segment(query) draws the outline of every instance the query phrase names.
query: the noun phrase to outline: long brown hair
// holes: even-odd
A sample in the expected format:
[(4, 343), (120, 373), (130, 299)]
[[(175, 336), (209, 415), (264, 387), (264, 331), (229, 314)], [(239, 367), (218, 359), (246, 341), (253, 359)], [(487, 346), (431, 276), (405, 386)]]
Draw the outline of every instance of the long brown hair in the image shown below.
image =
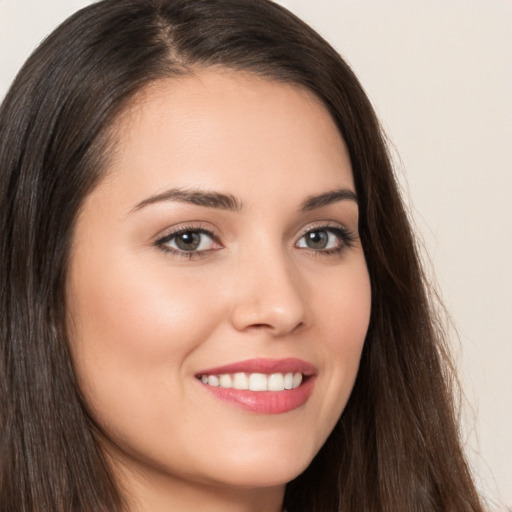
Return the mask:
[(137, 92), (155, 80), (211, 66), (247, 71), (275, 80), (297, 84), (313, 92), (328, 107), (348, 147), (360, 206), (360, 232), (372, 286), (372, 315), (357, 379), (351, 398), (329, 439), (305, 472), (287, 486), (284, 505), (289, 512), (400, 512), (474, 512), (482, 510), (460, 448), (452, 394), (452, 375), (441, 330), (430, 301), (408, 220), (400, 197), (378, 122), (362, 87), (346, 63), (318, 34), (283, 8), (267, 0), (103, 0), (76, 13), (47, 38), (21, 69), (0, 110), (0, 406), (0, 501), (3, 512), (91, 512), (123, 511), (121, 495), (93, 435), (93, 421), (88, 415), (75, 380), (65, 330), (65, 285), (70, 242), (75, 220), (84, 198), (101, 178), (112, 149), (108, 136), (116, 118)]

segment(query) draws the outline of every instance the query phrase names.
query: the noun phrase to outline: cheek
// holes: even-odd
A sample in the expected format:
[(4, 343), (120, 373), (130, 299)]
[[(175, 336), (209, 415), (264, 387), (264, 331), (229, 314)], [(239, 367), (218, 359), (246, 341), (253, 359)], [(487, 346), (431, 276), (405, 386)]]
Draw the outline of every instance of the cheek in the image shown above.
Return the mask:
[(321, 326), (321, 336), (325, 341), (324, 345), (319, 344), (319, 350), (324, 350), (323, 358), (329, 361), (329, 370), (322, 375), (322, 384), (330, 391), (326, 394), (323, 406), (333, 426), (341, 414), (351, 393), (358, 371), (362, 349), (364, 344), (369, 323), (371, 308), (371, 288), (366, 266), (362, 267), (345, 276), (337, 287), (331, 287), (328, 295), (324, 300), (324, 307), (317, 310), (322, 311)]
[[(75, 274), (69, 295), (69, 307), (81, 333), (78, 338), (82, 340), (81, 345), (90, 348), (96, 346), (98, 350), (119, 350), (119, 356), (131, 351), (139, 351), (141, 357), (148, 356), (159, 358), (163, 352), (179, 350), (180, 346), (189, 346), (193, 339), (199, 335), (202, 327), (197, 321), (197, 311), (208, 302), (208, 295), (198, 293), (198, 286), (192, 282), (183, 283), (178, 279), (174, 278), (166, 280), (166, 274), (150, 265), (134, 268), (122, 262), (116, 265), (95, 266), (94, 270), (85, 268)], [(98, 275), (98, 267), (103, 275)], [(92, 274), (95, 279), (88, 279)]]
[(329, 346), (334, 355), (342, 357), (353, 352), (360, 353), (365, 338), (369, 323), (371, 308), (371, 287), (368, 272), (363, 259), (358, 265), (354, 265), (350, 272), (340, 273), (339, 282), (330, 286), (326, 295), (323, 299), (324, 306), (316, 309), (323, 312), (321, 323), (326, 333), (326, 337), (329, 341)]
[[(137, 265), (137, 268), (121, 258), (113, 258), (112, 264), (104, 260), (99, 265), (91, 260), (76, 265), (71, 274), (68, 298), (68, 304), (71, 348), (81, 388), (93, 407), (113, 406), (112, 402), (124, 395), (130, 399), (124, 402), (129, 405), (145, 398), (141, 394), (151, 385), (159, 391), (172, 385), (181, 386), (187, 358), (215, 328), (220, 316), (210, 294), (203, 290), (200, 281), (170, 276), (157, 264)], [(123, 401), (119, 400), (115, 407), (123, 407)], [(198, 322), (198, 311), (205, 312)]]

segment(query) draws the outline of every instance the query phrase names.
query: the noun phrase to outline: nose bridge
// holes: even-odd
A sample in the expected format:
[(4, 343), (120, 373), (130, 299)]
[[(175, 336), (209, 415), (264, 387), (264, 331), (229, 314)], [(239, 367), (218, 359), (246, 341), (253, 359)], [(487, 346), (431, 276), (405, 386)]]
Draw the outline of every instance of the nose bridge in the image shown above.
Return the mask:
[(296, 329), (306, 322), (306, 304), (303, 287), (298, 270), (293, 263), (293, 259), (280, 244), (261, 243), (258, 248), (249, 251), (239, 261), (235, 286), (237, 290), (235, 302), (232, 312), (232, 322), (237, 330), (244, 330), (250, 328), (264, 328), (271, 331), (275, 335), (283, 335)]

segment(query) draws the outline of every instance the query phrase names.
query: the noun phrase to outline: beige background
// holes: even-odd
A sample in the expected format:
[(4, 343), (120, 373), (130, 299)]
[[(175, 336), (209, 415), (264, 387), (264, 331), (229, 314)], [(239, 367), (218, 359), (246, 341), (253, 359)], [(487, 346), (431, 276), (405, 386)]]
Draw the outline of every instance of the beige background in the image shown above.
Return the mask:
[[(480, 487), (492, 511), (508, 505), (512, 509), (512, 147), (512, 0), (280, 0), (283, 4), (310, 23), (344, 55), (362, 81), (396, 149), (395, 160), (415, 221), (435, 271), (442, 295), (459, 333), (452, 339), (469, 405), (465, 408), (464, 435), (468, 441), (468, 450)], [(76, 9), (91, 2), (84, 0), (0, 0), (0, 99), (4, 95), (17, 70), (36, 44), (59, 22)]]

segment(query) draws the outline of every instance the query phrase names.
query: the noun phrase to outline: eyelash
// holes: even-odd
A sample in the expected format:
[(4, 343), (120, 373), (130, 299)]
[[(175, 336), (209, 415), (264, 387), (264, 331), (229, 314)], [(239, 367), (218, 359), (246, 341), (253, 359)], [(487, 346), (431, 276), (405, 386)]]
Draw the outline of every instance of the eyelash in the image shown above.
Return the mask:
[[(217, 236), (210, 230), (200, 225), (192, 225), (177, 228), (155, 241), (154, 245), (163, 251), (172, 255), (189, 260), (202, 258), (207, 256), (210, 251), (216, 249), (196, 250), (187, 251), (173, 248), (166, 245), (174, 239), (179, 236), (186, 233), (196, 233), (206, 235), (215, 243), (222, 246)], [(354, 245), (357, 237), (353, 232), (346, 228), (338, 225), (322, 224), (317, 226), (310, 226), (301, 233), (295, 245), (309, 233), (320, 232), (327, 232), (335, 235), (340, 241), (338, 246), (328, 249), (303, 248), (317, 256), (321, 255), (323, 256), (340, 255), (347, 249)]]
[(219, 240), (211, 230), (207, 229), (200, 225), (191, 225), (177, 228), (173, 230), (156, 241), (154, 245), (163, 251), (178, 257), (190, 260), (205, 257), (210, 250), (194, 251), (188, 251), (176, 249), (168, 246), (167, 244), (177, 237), (186, 233), (197, 233), (206, 235), (212, 239), (217, 244), (221, 245)]
[(316, 232), (326, 232), (334, 234), (339, 240), (339, 245), (330, 249), (318, 249), (308, 248), (308, 250), (316, 256), (331, 256), (340, 255), (347, 249), (354, 246), (357, 238), (353, 232), (347, 228), (339, 225), (325, 224), (321, 224), (316, 226), (310, 226), (301, 233), (298, 240), (300, 240), (308, 234)]

